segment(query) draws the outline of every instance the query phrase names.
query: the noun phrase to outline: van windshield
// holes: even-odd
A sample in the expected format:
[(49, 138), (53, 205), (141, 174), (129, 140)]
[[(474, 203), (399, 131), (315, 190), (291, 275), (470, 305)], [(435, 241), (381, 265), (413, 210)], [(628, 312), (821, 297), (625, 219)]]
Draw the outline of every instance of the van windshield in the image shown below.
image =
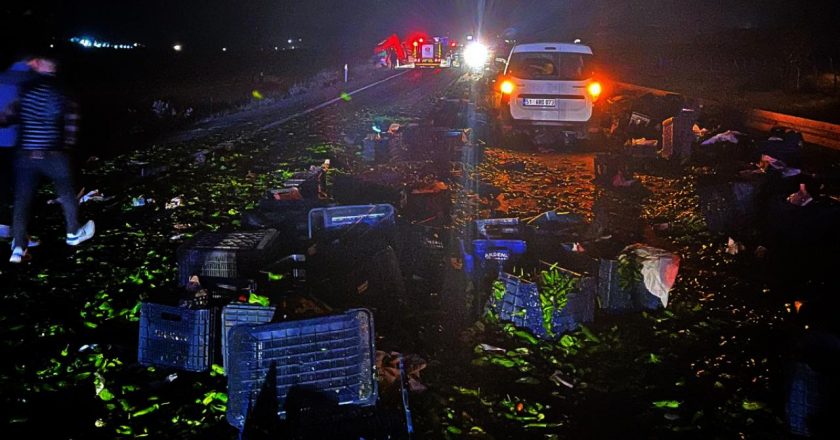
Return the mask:
[(517, 52), (512, 54), (508, 69), (508, 74), (521, 79), (532, 80), (554, 80), (577, 81), (588, 79), (591, 75), (591, 59), (592, 55), (580, 53), (542, 52)]

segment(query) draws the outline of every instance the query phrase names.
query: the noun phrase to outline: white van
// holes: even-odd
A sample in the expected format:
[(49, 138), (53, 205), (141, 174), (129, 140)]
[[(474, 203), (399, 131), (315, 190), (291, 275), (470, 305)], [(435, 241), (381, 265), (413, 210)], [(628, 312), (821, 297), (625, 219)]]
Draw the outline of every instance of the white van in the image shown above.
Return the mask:
[(593, 77), (591, 48), (582, 44), (559, 43), (541, 43), (519, 44), (512, 48), (503, 72), (494, 85), (494, 106), (498, 111), (500, 127), (504, 134), (509, 134), (512, 130), (540, 134), (550, 131), (562, 133), (567, 136), (573, 134), (575, 138), (586, 138), (588, 125), (592, 118), (594, 105), (601, 93), (601, 86)]

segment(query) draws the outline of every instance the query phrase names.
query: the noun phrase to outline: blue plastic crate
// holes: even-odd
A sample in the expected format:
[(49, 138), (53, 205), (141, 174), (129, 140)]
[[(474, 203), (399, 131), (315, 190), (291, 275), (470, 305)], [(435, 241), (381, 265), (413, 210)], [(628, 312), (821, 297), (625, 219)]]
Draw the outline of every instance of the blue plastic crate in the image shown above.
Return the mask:
[(527, 243), (523, 240), (489, 240), (481, 239), (472, 241), (472, 253), (475, 266), (484, 273), (488, 271), (499, 271), (509, 262), (515, 261), (527, 252)]
[[(518, 327), (527, 329), (536, 336), (543, 339), (549, 339), (550, 337), (544, 326), (538, 285), (507, 273), (501, 273), (498, 279), (505, 284), (505, 293), (501, 299), (491, 296), (488, 309), (494, 311), (501, 322), (509, 322)], [(554, 337), (559, 337), (562, 333), (576, 330), (581, 323), (590, 322), (594, 319), (594, 300), (596, 284), (594, 279), (590, 277), (582, 277), (570, 272), (566, 272), (579, 277), (579, 281), (576, 290), (568, 295), (566, 307), (553, 313), (551, 329)]]
[(138, 350), (138, 361), (142, 364), (177, 368), (187, 371), (201, 372), (207, 370), (213, 362), (213, 353), (215, 345), (215, 318), (212, 309), (192, 309), (149, 303), (142, 303), (141, 308)]
[(637, 309), (646, 310), (655, 310), (663, 307), (662, 303), (660, 298), (652, 294), (645, 286), (643, 281), (638, 284), (636, 291), (635, 304)]
[(631, 289), (622, 289), (620, 281), (617, 260), (601, 259), (599, 265), (598, 273), (597, 294), (600, 308), (611, 313), (627, 311), (654, 310), (662, 307), (661, 299), (649, 292), (642, 281)]
[(186, 285), (192, 275), (198, 275), (202, 282), (218, 280), (232, 280), (243, 279), (256, 276), (258, 269), (275, 258), (280, 242), (278, 232), (272, 228), (267, 230), (234, 232), (226, 233), (202, 232), (180, 246), (177, 251), (178, 261), (178, 272), (180, 285)]
[(459, 239), (460, 254), (463, 260), (463, 269), (466, 274), (473, 274), (475, 271), (475, 263), (473, 259), (473, 256), (470, 251), (465, 244), (463, 239)]
[(622, 289), (620, 285), (620, 280), (618, 274), (618, 260), (601, 259), (599, 264), (598, 297), (600, 308), (610, 312), (615, 312), (633, 310), (633, 294), (632, 290)]
[(236, 303), (231, 303), (223, 308), (221, 313), (222, 329), (222, 343), (223, 365), (226, 373), (228, 370), (229, 357), (228, 348), (228, 337), (231, 329), (236, 325), (257, 324), (264, 324), (269, 322), (273, 319), (276, 309), (274, 306), (262, 306), (254, 304)]
[(375, 376), (375, 356), (373, 319), (370, 310), (354, 309), (341, 314), (302, 320), (259, 325), (241, 325), (232, 328), (229, 334), (228, 406), (227, 417), (229, 423), (241, 431), (245, 426), (246, 420), (267, 380), (269, 373), (273, 371), (278, 418), (286, 418), (285, 401), (293, 387), (299, 387), (322, 393), (339, 405), (372, 406), (377, 401), (377, 382)]
[(824, 417), (826, 408), (824, 407), (826, 398), (824, 394), (828, 388), (826, 379), (824, 375), (813, 370), (808, 364), (801, 362), (796, 362), (793, 366), (789, 380), (785, 405), (785, 417), (790, 433), (808, 438), (813, 435), (820, 416)]
[(365, 224), (372, 227), (392, 226), (395, 225), (395, 211), (392, 205), (388, 204), (378, 204), (376, 205), (361, 205), (339, 206), (327, 208), (320, 208), (312, 209), (309, 213), (309, 237), (312, 238), (315, 233), (323, 229), (328, 230), (341, 229), (360, 224)]

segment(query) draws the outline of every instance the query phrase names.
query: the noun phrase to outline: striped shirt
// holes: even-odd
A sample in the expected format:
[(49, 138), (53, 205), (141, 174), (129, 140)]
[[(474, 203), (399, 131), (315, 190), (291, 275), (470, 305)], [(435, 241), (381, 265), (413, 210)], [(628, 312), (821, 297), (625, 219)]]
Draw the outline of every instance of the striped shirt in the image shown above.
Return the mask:
[(20, 144), (22, 149), (61, 149), (64, 145), (64, 132), (66, 127), (65, 98), (57, 86), (54, 78), (44, 76), (32, 84), (23, 94), (20, 101), (20, 121), (21, 125), (20, 138)]

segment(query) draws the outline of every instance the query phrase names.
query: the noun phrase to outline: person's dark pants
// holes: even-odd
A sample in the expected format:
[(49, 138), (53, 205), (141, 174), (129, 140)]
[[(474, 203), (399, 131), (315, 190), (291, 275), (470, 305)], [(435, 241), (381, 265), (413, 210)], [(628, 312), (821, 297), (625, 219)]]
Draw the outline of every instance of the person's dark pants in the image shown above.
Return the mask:
[(26, 247), (28, 240), (27, 225), (29, 218), (32, 203), (42, 176), (49, 178), (53, 183), (63, 209), (68, 233), (74, 234), (79, 230), (78, 215), (78, 201), (76, 196), (71, 165), (70, 154), (61, 151), (21, 150), (16, 156), (14, 165), (15, 171), (15, 185), (14, 218), (13, 230), (16, 246)]
[(15, 149), (11, 147), (4, 147), (0, 146), (0, 224), (7, 225), (11, 225), (12, 215), (11, 211), (13, 196), (13, 163), (15, 159)]

